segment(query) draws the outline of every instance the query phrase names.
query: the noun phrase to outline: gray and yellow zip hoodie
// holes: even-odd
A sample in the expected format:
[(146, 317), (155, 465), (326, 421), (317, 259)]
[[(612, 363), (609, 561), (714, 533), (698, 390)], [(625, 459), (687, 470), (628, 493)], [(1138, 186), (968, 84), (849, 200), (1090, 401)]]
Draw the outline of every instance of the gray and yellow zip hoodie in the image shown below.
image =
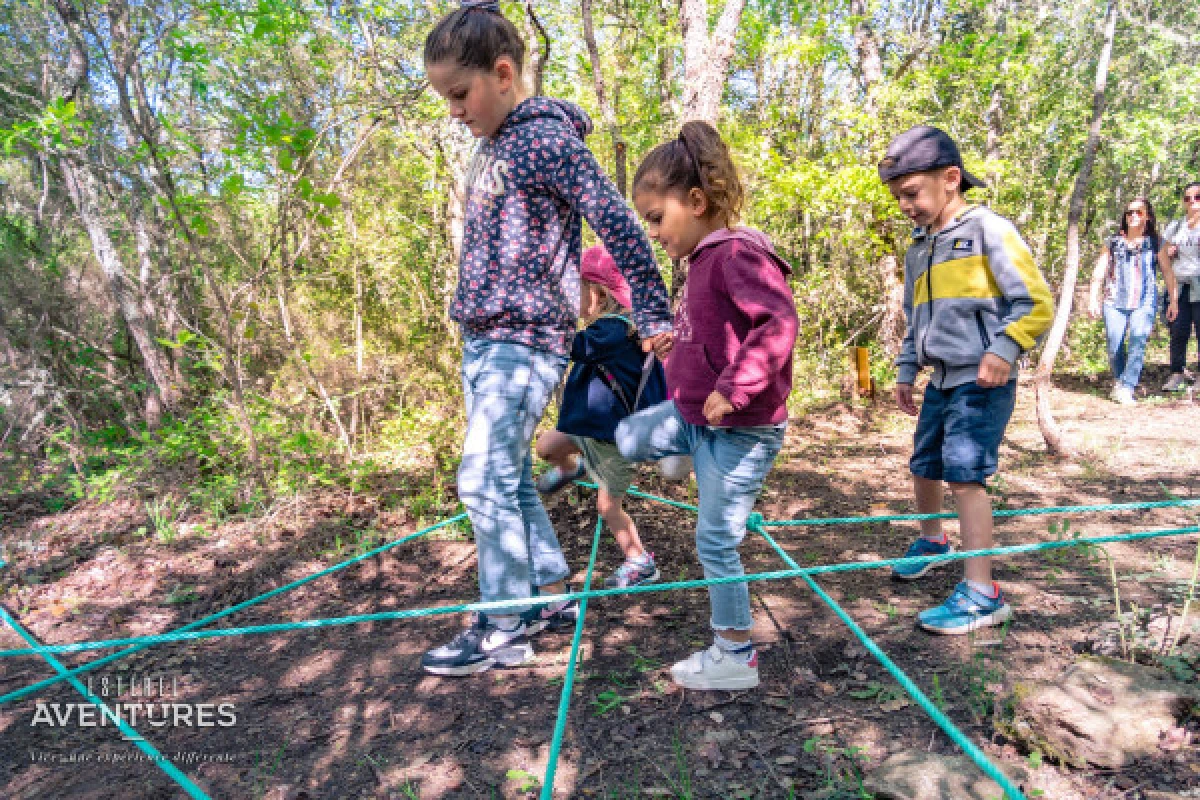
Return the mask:
[(1021, 353), (1032, 348), (1051, 325), (1054, 313), (1050, 289), (1034, 262), (1031, 252), (1011, 222), (983, 206), (967, 206), (944, 228), (932, 234), (921, 228), (914, 230), (914, 241), (906, 253), (904, 307), (908, 327), (897, 362), (899, 383), (913, 384), (920, 368), (933, 366), (932, 386), (948, 389), (976, 380), (982, 355), (992, 352), (1014, 365), (1011, 380), (1016, 380), (1015, 362)]

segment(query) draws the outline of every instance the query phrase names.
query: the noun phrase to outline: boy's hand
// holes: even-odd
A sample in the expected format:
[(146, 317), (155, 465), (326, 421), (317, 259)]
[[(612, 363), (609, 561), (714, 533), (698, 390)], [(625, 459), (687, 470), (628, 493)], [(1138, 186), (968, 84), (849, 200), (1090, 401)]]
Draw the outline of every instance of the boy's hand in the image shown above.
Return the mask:
[(1173, 323), (1176, 319), (1178, 315), (1178, 300), (1173, 298), (1169, 304), (1166, 313), (1166, 317), (1167, 321)]
[(913, 385), (900, 383), (895, 386), (894, 395), (897, 406), (905, 413), (911, 416), (917, 416), (919, 412), (913, 398)]
[(734, 410), (730, 401), (718, 391), (714, 390), (710, 394), (706, 400), (703, 409), (703, 413), (710, 425), (719, 425), (724, 416)]
[(976, 384), (984, 388), (992, 388), (1004, 385), (1008, 382), (1011, 372), (1011, 364), (1001, 357), (993, 353), (985, 353), (980, 363)]
[(655, 355), (661, 360), (667, 356), (673, 347), (673, 332), (665, 332), (647, 338), (642, 341), (642, 347), (644, 352), (654, 351)]

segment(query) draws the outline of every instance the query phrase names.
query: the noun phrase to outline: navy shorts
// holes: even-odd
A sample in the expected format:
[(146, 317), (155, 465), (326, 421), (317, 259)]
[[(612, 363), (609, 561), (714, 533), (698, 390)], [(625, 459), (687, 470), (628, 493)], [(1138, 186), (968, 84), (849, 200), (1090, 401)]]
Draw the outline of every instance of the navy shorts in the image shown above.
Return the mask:
[(988, 388), (981, 387), (974, 381), (941, 391), (931, 384), (926, 388), (914, 438), (914, 453), (910, 461), (912, 475), (933, 480), (944, 480), (951, 483), (983, 483), (997, 470), (999, 446), (1014, 408), (1017, 382), (1013, 380), (1003, 386)]

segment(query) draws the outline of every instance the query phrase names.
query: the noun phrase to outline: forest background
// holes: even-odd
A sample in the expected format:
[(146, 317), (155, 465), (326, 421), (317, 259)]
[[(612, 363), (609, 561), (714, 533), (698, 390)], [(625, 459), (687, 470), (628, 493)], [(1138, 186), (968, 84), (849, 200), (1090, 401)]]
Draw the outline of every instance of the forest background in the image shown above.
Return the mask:
[[(0, 490), (41, 492), (53, 507), (127, 491), (173, 498), (153, 513), (177, 516), (188, 508), (222, 519), (320, 485), (354, 486), (399, 474), (412, 485), (409, 501), (439, 504), (456, 466), (462, 422), (458, 332), (446, 313), (455, 278), (463, 211), (458, 190), (473, 143), (423, 80), (422, 38), (447, 5), (389, 0), (272, 0), (192, 1), (4, 0), (0, 11), (0, 211)], [(766, 231), (794, 266), (793, 285), (801, 317), (792, 405), (797, 413), (839, 396), (849, 345), (870, 347), (876, 384), (886, 388), (903, 319), (899, 311), (902, 257), (910, 231), (874, 170), (890, 136), (916, 123), (937, 123), (960, 141), (969, 168), (989, 181), (976, 198), (1016, 221), (1055, 290), (1070, 295), (1081, 260), (1087, 269), (1129, 198), (1145, 193), (1158, 206), (1160, 224), (1179, 213), (1179, 189), (1200, 172), (1200, 6), (1186, 1), (979, 0), (543, 0), (503, 4), (530, 44), (529, 82), (535, 90), (582, 104), (597, 122), (590, 145), (623, 192), (640, 156), (691, 117), (715, 121), (732, 146), (750, 187), (746, 221)], [(1067, 329), (1058, 371), (1097, 374), (1105, 369), (1102, 326), (1076, 315)], [(680, 282), (660, 252), (668, 283)]]

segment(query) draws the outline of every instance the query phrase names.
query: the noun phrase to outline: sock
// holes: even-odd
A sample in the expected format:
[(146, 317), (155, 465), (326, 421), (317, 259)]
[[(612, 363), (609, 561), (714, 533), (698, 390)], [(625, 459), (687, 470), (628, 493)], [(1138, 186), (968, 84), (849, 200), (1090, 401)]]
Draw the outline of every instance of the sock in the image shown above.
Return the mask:
[(718, 648), (726, 654), (737, 658), (747, 665), (756, 666), (756, 652), (752, 641), (742, 642), (736, 642), (725, 638), (718, 632), (714, 632), (714, 641)]
[(967, 583), (969, 587), (982, 594), (990, 598), (998, 598), (1000, 591), (998, 585), (994, 582), (986, 584), (968, 580)]
[(521, 619), (519, 615), (489, 615), (488, 620), (498, 628), (505, 631), (512, 631), (517, 629), (521, 623)]
[(926, 536), (921, 537), (931, 542), (938, 544), (944, 545), (948, 543), (948, 540), (945, 532), (944, 531), (936, 537)]
[(642, 566), (647, 566), (654, 563), (653, 554), (645, 550), (641, 555), (636, 556), (626, 559), (630, 562)]

